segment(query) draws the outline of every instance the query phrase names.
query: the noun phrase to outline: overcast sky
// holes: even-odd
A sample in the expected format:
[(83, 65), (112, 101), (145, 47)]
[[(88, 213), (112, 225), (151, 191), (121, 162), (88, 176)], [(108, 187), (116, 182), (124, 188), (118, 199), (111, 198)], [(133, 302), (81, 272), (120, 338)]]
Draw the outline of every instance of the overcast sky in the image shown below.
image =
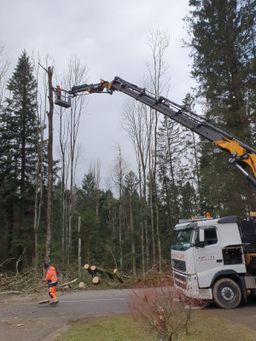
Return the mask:
[[(124, 1), (116, 0), (75, 0), (71, 1), (63, 0), (1, 0), (0, 23), (0, 41), (5, 44), (5, 54), (10, 60), (12, 67), (16, 65), (17, 59), (25, 48), (30, 55), (38, 53), (42, 56), (48, 54), (53, 58), (56, 71), (59, 75), (64, 71), (70, 58), (75, 55), (79, 57), (82, 63), (87, 65), (89, 82), (97, 82), (102, 78), (110, 81), (117, 75), (131, 82), (142, 86), (146, 73), (146, 63), (150, 58), (150, 51), (148, 45), (149, 34), (159, 28), (170, 33), (170, 45), (165, 57), (171, 82), (169, 98), (180, 103), (195, 82), (190, 78), (191, 62), (188, 49), (183, 48), (182, 39), (186, 39), (187, 35), (183, 19), (188, 13), (188, 0), (128, 0)], [(126, 134), (122, 129), (121, 120), (124, 104), (127, 100), (123, 94), (116, 93), (112, 96), (90, 95), (86, 114), (82, 118), (79, 139), (81, 150), (78, 172), (78, 181), (87, 170), (91, 162), (99, 160), (104, 178), (108, 177), (115, 158), (116, 145), (121, 144), (124, 156), (131, 168), (135, 165), (131, 145)]]

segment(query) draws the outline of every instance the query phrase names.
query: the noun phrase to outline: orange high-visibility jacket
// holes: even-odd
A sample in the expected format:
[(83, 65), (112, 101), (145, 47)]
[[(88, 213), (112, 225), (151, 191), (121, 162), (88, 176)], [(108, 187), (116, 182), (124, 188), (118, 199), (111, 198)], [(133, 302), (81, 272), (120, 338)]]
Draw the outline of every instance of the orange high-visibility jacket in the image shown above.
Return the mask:
[(46, 272), (45, 279), (48, 283), (53, 283), (57, 282), (57, 277), (56, 270), (54, 266), (49, 266), (49, 267)]

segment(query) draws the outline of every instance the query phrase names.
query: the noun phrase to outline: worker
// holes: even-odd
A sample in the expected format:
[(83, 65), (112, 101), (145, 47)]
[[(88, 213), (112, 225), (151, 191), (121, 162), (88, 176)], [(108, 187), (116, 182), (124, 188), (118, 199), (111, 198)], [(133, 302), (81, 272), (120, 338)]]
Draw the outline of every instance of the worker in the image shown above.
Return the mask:
[(210, 212), (206, 211), (204, 213), (204, 218), (208, 219), (212, 218)]
[(56, 88), (57, 99), (60, 100), (61, 100), (61, 88), (58, 84)]
[(48, 283), (49, 294), (50, 298), (50, 305), (54, 305), (58, 304), (57, 296), (56, 291), (58, 283), (57, 274), (55, 267), (47, 263), (44, 263), (45, 275), (44, 281)]
[(249, 212), (249, 214), (250, 220), (255, 221), (256, 221), (256, 211), (253, 211)]

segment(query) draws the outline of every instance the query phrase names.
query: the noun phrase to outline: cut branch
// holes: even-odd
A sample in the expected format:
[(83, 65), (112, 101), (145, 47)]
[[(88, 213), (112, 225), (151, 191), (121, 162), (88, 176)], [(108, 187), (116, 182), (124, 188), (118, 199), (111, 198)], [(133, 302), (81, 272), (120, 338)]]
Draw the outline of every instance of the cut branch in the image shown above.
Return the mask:
[(60, 285), (60, 287), (63, 287), (67, 286), (71, 287), (71, 284), (75, 283), (78, 279), (79, 278), (76, 278), (68, 282), (66, 282)]
[(22, 291), (13, 290), (10, 290), (6, 291), (0, 292), (0, 295), (4, 295), (15, 294), (22, 294)]
[(12, 260), (17, 259), (14, 257), (10, 258), (8, 258), (1, 263), (0, 262), (0, 267), (3, 267), (4, 264)]

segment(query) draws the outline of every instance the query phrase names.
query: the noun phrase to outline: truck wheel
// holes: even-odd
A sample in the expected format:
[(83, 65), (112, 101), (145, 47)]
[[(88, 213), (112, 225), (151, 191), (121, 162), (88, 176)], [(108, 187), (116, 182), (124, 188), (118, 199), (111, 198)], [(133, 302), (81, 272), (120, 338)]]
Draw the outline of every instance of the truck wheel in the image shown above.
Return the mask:
[(213, 290), (213, 294), (214, 300), (221, 308), (228, 309), (232, 309), (238, 307), (241, 302), (242, 298), (242, 295), (241, 290), (239, 286), (235, 281), (230, 278), (222, 278), (217, 281), (214, 285)]

